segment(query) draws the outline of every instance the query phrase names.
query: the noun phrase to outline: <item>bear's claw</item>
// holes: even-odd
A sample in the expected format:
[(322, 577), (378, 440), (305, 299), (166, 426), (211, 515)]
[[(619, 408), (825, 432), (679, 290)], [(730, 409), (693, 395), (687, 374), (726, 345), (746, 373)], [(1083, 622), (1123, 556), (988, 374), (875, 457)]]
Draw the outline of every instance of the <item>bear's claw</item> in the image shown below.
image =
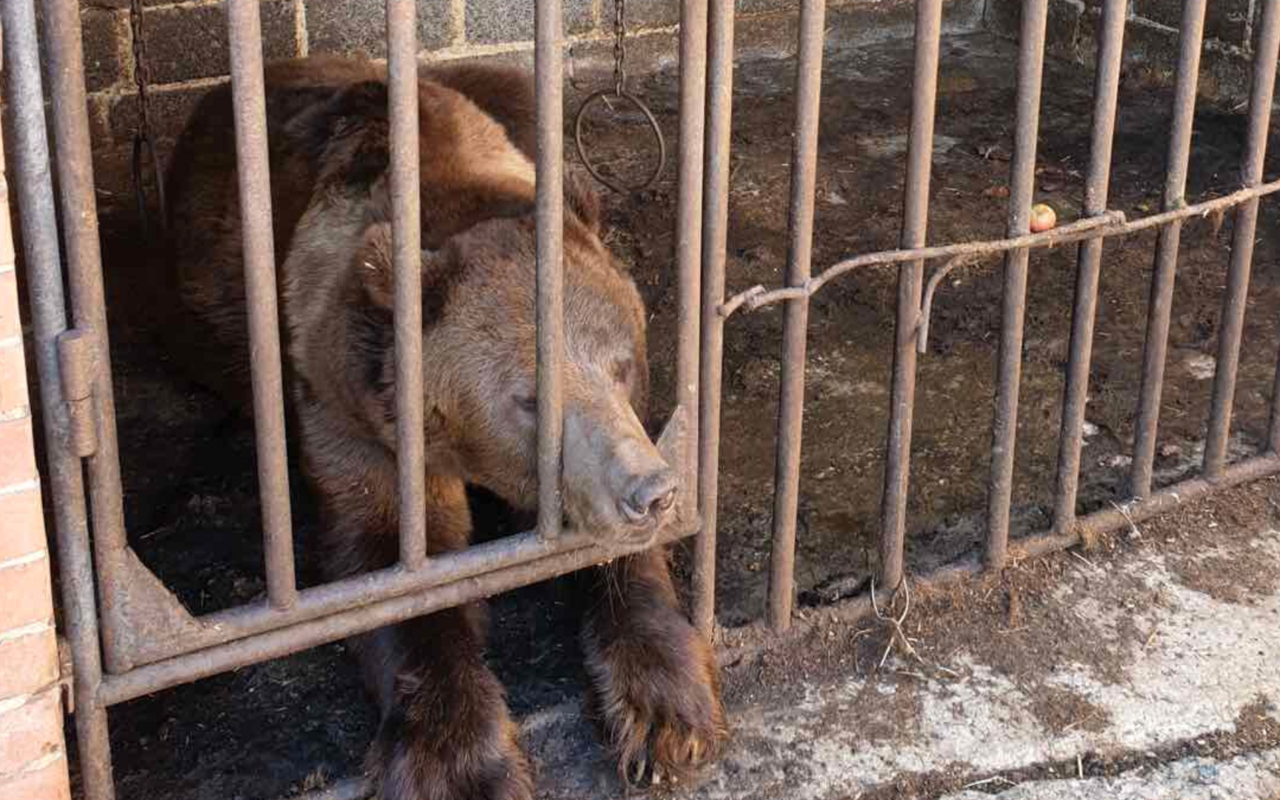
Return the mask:
[(667, 635), (660, 637), (624, 636), (608, 645), (588, 664), (593, 676), (593, 703), (618, 766), (619, 779), (630, 786), (655, 785), (665, 781), (686, 781), (717, 756), (727, 736), (716, 671), (710, 649), (696, 631), (680, 616), (678, 624), (667, 624)]

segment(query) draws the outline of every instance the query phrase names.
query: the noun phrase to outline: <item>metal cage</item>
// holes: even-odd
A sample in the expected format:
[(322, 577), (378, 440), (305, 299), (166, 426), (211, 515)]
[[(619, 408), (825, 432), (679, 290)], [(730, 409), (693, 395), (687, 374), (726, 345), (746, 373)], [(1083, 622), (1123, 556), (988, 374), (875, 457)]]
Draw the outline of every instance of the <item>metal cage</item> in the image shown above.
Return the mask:
[[(786, 303), (767, 628), (776, 633), (791, 627), (809, 298), (829, 281), (863, 266), (897, 264), (898, 291), (892, 387), (879, 541), (881, 591), (901, 588), (917, 357), (924, 349), (933, 294), (946, 272), (981, 256), (1004, 254), (1005, 281), (988, 496), (985, 556), (914, 581), (947, 581), (1005, 564), (1012, 554), (1033, 555), (1066, 548), (1088, 533), (1119, 528), (1223, 487), (1280, 472), (1280, 374), (1274, 396), (1267, 452), (1228, 465), (1226, 455), (1259, 201), (1280, 187), (1262, 180), (1280, 40), (1280, 0), (1265, 1), (1256, 54), (1239, 191), (1191, 206), (1184, 199), (1207, 0), (1185, 0), (1162, 211), (1133, 221), (1106, 205), (1128, 0), (1103, 0), (1100, 16), (1091, 151), (1083, 219), (1048, 232), (1029, 232), (1048, 0), (1021, 3), (1015, 133), (1006, 239), (927, 247), (927, 226), (943, 0), (916, 0), (914, 84), (900, 249), (846, 259), (814, 275), (811, 263), (825, 3), (801, 2), (786, 285), (724, 297), (735, 13), (733, 0), (681, 0), (679, 180), (676, 251), (680, 298), (675, 410), (658, 444), (690, 490), (660, 541), (694, 536), (693, 618), (704, 635), (713, 635), (722, 352), (726, 323), (735, 312)], [(396, 269), (395, 332), (401, 524), (398, 566), (299, 591), (294, 574), (266, 136), (259, 0), (227, 0), (250, 328), (254, 403), (268, 592), (263, 601), (193, 618), (131, 552), (126, 540), (86, 100), (78, 0), (41, 0), (45, 74), (49, 76), (53, 137), (47, 134), (34, 0), (4, 0), (5, 90), (13, 120), (14, 162), (55, 514), (66, 635), (73, 655), (75, 720), (85, 798), (113, 799), (107, 707), (153, 692), (556, 576), (624, 554), (560, 536), (563, 99), (562, 9), (559, 0), (536, 2), (537, 136), (537, 344), (539, 516), (537, 530), (428, 559), (421, 470), (411, 468), (423, 458), (420, 277), (417, 269)], [(1159, 228), (1128, 503), (1080, 517), (1076, 501), (1103, 240)], [(1188, 217), (1229, 210), (1236, 215), (1202, 475), (1153, 492), (1152, 467), (1181, 226)], [(1052, 529), (1010, 544), (1009, 519), (1030, 249), (1079, 241), (1078, 270), (1064, 398)], [(414, 0), (386, 0), (396, 264), (418, 259), (417, 69)], [(330, 788), (316, 797), (361, 798), (368, 788), (357, 779)], [(854, 598), (840, 613), (863, 614), (870, 602)], [(925, 263), (945, 261), (925, 282)]]

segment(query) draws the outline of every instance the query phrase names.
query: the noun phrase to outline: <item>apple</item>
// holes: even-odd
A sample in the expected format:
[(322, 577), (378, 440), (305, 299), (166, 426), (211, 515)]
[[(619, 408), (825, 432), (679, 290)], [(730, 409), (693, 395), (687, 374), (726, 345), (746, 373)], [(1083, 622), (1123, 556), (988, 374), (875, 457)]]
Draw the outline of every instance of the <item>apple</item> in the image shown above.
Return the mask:
[(1034, 233), (1044, 232), (1056, 227), (1057, 222), (1056, 217), (1056, 213), (1053, 208), (1046, 204), (1041, 203), (1035, 205), (1031, 208), (1030, 231)]

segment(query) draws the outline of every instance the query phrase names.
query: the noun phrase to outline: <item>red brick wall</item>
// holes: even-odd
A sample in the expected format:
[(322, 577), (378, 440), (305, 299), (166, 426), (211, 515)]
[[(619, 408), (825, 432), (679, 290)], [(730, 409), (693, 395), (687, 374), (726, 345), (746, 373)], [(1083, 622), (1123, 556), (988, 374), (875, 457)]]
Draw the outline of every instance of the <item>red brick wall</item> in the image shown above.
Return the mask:
[(51, 588), (50, 563), (42, 517), (39, 480), (34, 457), (32, 421), (27, 389), (13, 247), (2, 157), (0, 157), (0, 726), (0, 800), (70, 800), (62, 725), (62, 709)]

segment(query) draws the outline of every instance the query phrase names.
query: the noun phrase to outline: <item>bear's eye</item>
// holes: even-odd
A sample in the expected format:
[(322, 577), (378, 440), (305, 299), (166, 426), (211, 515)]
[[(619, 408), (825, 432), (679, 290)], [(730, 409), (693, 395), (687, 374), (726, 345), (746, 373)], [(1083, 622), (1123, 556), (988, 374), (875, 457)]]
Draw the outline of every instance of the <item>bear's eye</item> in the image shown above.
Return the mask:
[(624, 384), (630, 383), (634, 366), (633, 360), (629, 358), (625, 358), (614, 362), (612, 369), (613, 378), (619, 383)]
[(517, 395), (514, 399), (516, 405), (521, 411), (530, 415), (536, 416), (537, 412), (537, 397), (534, 395)]

